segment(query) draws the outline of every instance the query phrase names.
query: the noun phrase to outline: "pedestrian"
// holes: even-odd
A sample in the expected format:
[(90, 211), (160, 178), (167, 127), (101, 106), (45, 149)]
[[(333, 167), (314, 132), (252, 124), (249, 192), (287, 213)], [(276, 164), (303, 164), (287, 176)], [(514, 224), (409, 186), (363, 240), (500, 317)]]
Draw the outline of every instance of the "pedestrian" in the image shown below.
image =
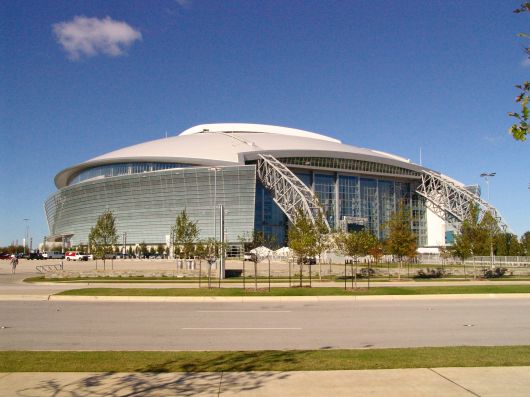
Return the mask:
[(12, 269), (12, 274), (15, 274), (17, 265), (18, 265), (18, 259), (16, 255), (12, 255), (11, 263)]

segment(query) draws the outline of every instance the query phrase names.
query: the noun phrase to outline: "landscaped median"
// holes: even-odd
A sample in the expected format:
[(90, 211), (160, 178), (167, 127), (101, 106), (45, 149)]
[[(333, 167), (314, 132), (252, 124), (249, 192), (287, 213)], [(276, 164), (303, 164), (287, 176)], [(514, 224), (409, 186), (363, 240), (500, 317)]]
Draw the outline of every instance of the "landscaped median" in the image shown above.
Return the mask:
[(465, 346), (456, 347), (395, 348), (387, 349), (263, 351), (235, 351), (231, 352), (207, 351), (200, 352), (128, 351), (95, 351), (91, 352), (43, 351), (0, 351), (0, 372), (203, 372), (236, 371), (308, 371), (410, 368), (470, 367), (530, 366), (530, 346)]
[(321, 296), (351, 296), (412, 295), (439, 295), (468, 294), (530, 294), (530, 285), (483, 285), (478, 286), (444, 286), (380, 287), (349, 289), (334, 287), (301, 288), (285, 287), (258, 290), (237, 288), (119, 288), (88, 288), (67, 290), (56, 294), (62, 296), (123, 296), (146, 297), (260, 297)]

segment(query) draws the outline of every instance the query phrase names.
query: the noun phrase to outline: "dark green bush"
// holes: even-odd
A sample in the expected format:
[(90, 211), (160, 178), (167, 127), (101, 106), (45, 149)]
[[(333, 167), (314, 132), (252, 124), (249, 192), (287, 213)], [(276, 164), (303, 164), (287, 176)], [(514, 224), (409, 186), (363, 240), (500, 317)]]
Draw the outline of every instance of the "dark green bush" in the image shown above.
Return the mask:
[(503, 267), (495, 267), (497, 268), (484, 270), (484, 275), (483, 273), (484, 278), (498, 278), (504, 276), (508, 269)]
[(444, 276), (445, 275), (445, 271), (444, 270), (440, 268), (434, 269), (427, 268), (426, 270), (422, 269), (418, 270), (417, 275), (413, 277), (416, 278), (423, 279), (436, 278), (440, 278)]

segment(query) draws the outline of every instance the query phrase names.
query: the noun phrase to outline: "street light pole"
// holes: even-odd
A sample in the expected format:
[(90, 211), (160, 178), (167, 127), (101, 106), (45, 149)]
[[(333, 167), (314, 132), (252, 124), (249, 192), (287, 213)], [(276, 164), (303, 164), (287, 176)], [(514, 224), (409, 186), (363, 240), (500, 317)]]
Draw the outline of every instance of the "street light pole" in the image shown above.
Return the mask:
[[(481, 173), (480, 176), (484, 178), (486, 182), (487, 186), (487, 191), (488, 203), (490, 203), (490, 192), (489, 179), (495, 176), (497, 174), (494, 172), (490, 173)], [(492, 231), (490, 231), (490, 248), (491, 266), (492, 270), (494, 268), (494, 264), (493, 243), (493, 238)]]
[(214, 240), (217, 247), (217, 207), (216, 198), (217, 192), (216, 194), (217, 188), (217, 171), (221, 170), (220, 169), (219, 167), (213, 167), (208, 169), (210, 170), (208, 171), (214, 171), (214, 189), (213, 210), (213, 218), (214, 224), (213, 222), (214, 234)]
[(25, 226), (25, 232), (24, 247), (24, 256), (26, 253), (26, 245), (28, 244), (29, 234), (29, 225), (28, 223), (30, 219), (28, 218), (24, 218)]
[(494, 172), (492, 173), (481, 173), (479, 176), (484, 178), (486, 182), (487, 186), (487, 192), (488, 204), (490, 201), (490, 194), (489, 179), (492, 177), (496, 176), (496, 173)]

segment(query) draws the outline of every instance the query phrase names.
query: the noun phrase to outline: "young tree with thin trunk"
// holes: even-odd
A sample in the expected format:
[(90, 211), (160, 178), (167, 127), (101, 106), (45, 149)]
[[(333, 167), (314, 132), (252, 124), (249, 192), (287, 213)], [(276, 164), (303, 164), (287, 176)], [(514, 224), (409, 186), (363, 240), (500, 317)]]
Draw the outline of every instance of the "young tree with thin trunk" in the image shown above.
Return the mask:
[(188, 259), (194, 248), (194, 244), (199, 234), (199, 229), (196, 222), (190, 221), (185, 208), (176, 218), (176, 222), (172, 229), (173, 239), (173, 244), (180, 249), (180, 251), (184, 257), (184, 259)]
[(400, 203), (396, 211), (393, 212), (389, 220), (385, 225), (388, 230), (388, 236), (386, 241), (387, 251), (393, 255), (398, 256), (399, 264), (398, 279), (400, 279), (403, 262), (403, 257), (413, 257), (416, 255), (417, 247), (417, 237), (412, 230), (411, 225), (411, 217), (410, 210)]
[(295, 253), (300, 272), (300, 287), (302, 286), (303, 268), (304, 263), (307, 262), (308, 258), (313, 257), (318, 253), (317, 249), (318, 241), (318, 233), (317, 229), (309, 217), (305, 214), (303, 210), (299, 209), (294, 218), (294, 222), (289, 225), (288, 234), (288, 246)]
[(338, 240), (340, 249), (344, 255), (349, 256), (352, 258), (355, 264), (355, 271), (351, 278), (355, 280), (355, 288), (357, 288), (357, 267), (359, 258), (368, 255), (371, 249), (377, 245), (377, 238), (367, 230), (353, 232), (341, 234)]
[(94, 227), (92, 227), (89, 236), (89, 243), (91, 250), (95, 255), (96, 259), (98, 257), (103, 259), (105, 269), (105, 255), (112, 253), (113, 246), (118, 242), (118, 235), (115, 223), (115, 218), (111, 210), (107, 210), (99, 217)]

